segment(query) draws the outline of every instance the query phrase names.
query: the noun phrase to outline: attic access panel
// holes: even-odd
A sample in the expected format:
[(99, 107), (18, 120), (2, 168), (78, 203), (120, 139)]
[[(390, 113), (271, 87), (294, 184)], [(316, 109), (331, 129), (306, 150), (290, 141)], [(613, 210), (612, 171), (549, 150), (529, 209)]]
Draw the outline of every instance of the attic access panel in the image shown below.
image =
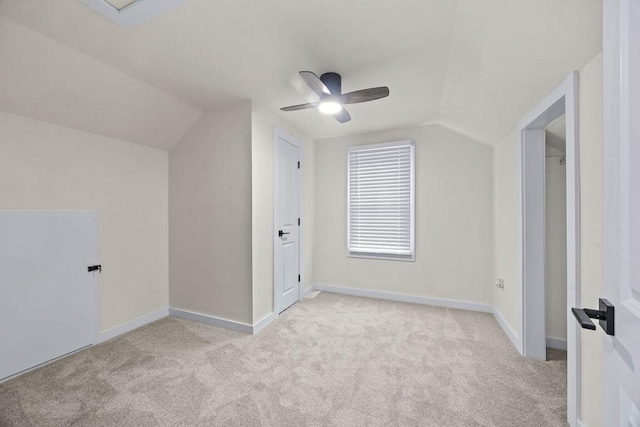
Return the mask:
[(126, 7), (134, 3), (139, 0), (105, 0), (114, 7), (119, 11), (120, 11)]
[(183, 2), (185, 0), (80, 0), (92, 9), (118, 25), (125, 28), (132, 28), (165, 12)]

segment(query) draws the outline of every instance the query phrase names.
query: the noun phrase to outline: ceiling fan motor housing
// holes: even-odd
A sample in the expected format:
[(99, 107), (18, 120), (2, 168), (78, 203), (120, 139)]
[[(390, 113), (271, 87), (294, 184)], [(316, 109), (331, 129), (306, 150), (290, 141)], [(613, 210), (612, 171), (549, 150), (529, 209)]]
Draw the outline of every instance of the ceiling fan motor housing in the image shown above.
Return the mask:
[(332, 95), (341, 95), (341, 75), (337, 73), (331, 72), (321, 74), (320, 79), (329, 90)]

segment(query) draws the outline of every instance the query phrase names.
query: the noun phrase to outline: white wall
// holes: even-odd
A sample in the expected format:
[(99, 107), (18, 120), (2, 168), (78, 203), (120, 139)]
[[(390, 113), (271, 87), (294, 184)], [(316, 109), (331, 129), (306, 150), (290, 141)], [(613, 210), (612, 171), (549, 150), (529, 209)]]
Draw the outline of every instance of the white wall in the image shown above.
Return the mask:
[(566, 166), (560, 164), (561, 156), (546, 157), (545, 192), (545, 307), (546, 337), (567, 341), (567, 266), (566, 262), (567, 258), (566, 195)]
[(494, 184), (495, 270), (495, 277), (504, 279), (504, 289), (493, 287), (493, 302), (496, 313), (504, 319), (516, 337), (519, 335), (520, 325), (519, 312), (519, 289), (521, 282), (520, 270), (521, 260), (519, 256), (520, 251), (518, 237), (519, 230), (518, 181), (517, 177), (519, 160), (517, 156), (517, 132), (514, 130), (494, 147)]
[(253, 285), (253, 320), (255, 324), (273, 311), (273, 244), (274, 234), (273, 223), (274, 145), (273, 132), (274, 126), (294, 136), (303, 143), (302, 176), (303, 184), (302, 217), (302, 238), (301, 281), (304, 288), (310, 287), (313, 283), (313, 266), (314, 196), (314, 144), (310, 138), (276, 117), (263, 111), (257, 109), (252, 112), (252, 231)]
[(23, 117), (0, 112), (0, 210), (96, 210), (98, 217), (98, 256), (104, 268), (99, 278), (100, 327), (102, 331), (168, 306), (168, 152), (71, 129)]
[(170, 249), (170, 304), (172, 308), (185, 310), (252, 325), (252, 277), (251, 110), (250, 101), (241, 104), (207, 112), (169, 153), (169, 227)]
[[(443, 127), (433, 125), (393, 130), (356, 136), (316, 141), (315, 200), (315, 233), (314, 274), (317, 283), (410, 295), (486, 304), (492, 304), (493, 228), (492, 149)], [(416, 262), (410, 262), (348, 258), (346, 244), (347, 154), (349, 146), (400, 140), (415, 139), (416, 169)]]
[[(602, 291), (602, 151), (603, 144), (602, 123), (603, 117), (602, 84), (602, 52), (580, 70), (579, 109), (579, 126), (581, 225), (581, 300), (584, 307), (595, 307)], [(505, 279), (505, 290), (494, 289), (494, 306), (515, 332), (520, 330), (519, 318), (520, 308), (518, 296), (521, 284), (519, 251), (517, 178), (517, 136), (515, 131), (494, 147), (495, 171), (494, 175), (496, 244), (495, 277)], [(591, 331), (582, 331), (582, 419), (586, 426), (599, 426), (602, 422), (602, 335)]]

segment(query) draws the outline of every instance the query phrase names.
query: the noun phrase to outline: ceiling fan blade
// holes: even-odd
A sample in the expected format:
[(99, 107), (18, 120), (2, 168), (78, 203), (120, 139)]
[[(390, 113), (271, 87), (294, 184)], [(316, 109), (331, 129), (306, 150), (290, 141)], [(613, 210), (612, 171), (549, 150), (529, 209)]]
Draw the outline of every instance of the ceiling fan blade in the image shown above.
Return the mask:
[(282, 111), (294, 111), (312, 108), (319, 106), (319, 102), (312, 102), (314, 103), (309, 103), (297, 105), (290, 106), (281, 108)]
[(374, 88), (365, 89), (342, 94), (339, 98), (341, 104), (349, 104), (365, 102), (374, 100), (386, 97), (389, 95), (389, 87), (376, 87)]
[(321, 97), (330, 94), (330, 91), (320, 79), (319, 77), (312, 72), (308, 71), (300, 71), (299, 73), (302, 78), (311, 90), (319, 96)]
[(351, 116), (350, 115), (344, 107), (337, 113), (333, 114), (334, 118), (341, 123), (343, 123), (347, 122), (351, 120)]

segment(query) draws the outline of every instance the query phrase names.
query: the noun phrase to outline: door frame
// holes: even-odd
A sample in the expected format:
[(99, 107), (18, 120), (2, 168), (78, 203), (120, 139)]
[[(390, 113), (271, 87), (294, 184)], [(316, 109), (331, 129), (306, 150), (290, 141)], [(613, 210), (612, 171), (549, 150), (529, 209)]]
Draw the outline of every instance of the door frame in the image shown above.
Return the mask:
[[(275, 273), (276, 275), (275, 265), (277, 261), (277, 251), (280, 241), (275, 233), (278, 228), (277, 205), (280, 196), (279, 191), (279, 156), (280, 152), (279, 145), (280, 138), (298, 149), (298, 160), (301, 166), (298, 170), (298, 210), (301, 221), (298, 230), (298, 270), (301, 277), (303, 277), (303, 264), (302, 259), (303, 251), (302, 247), (304, 226), (305, 225), (303, 207), (303, 172), (304, 145), (299, 139), (274, 125), (273, 130), (274, 158), (273, 183), (273, 227), (272, 231), (273, 241), (273, 262), (272, 266), (273, 302), (273, 313), (280, 314), (276, 306), (277, 290)], [(297, 290), (298, 296), (297, 301), (301, 301), (303, 296), (302, 287), (302, 281), (300, 280), (297, 286)]]
[(517, 343), (519, 352), (525, 357), (546, 361), (545, 286), (545, 165), (544, 128), (564, 113), (566, 120), (566, 204), (567, 226), (567, 360), (567, 418), (572, 426), (580, 417), (580, 379), (581, 359), (580, 332), (571, 315), (570, 307), (580, 307), (580, 205), (579, 152), (579, 106), (578, 99), (579, 77), (577, 72), (572, 72), (562, 83), (536, 106), (518, 125), (518, 174), (520, 263), (521, 283), (519, 295), (520, 305), (520, 332)]

